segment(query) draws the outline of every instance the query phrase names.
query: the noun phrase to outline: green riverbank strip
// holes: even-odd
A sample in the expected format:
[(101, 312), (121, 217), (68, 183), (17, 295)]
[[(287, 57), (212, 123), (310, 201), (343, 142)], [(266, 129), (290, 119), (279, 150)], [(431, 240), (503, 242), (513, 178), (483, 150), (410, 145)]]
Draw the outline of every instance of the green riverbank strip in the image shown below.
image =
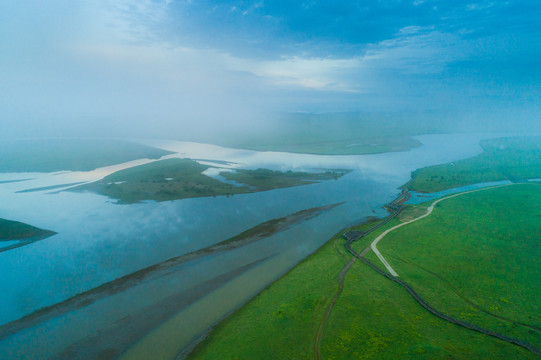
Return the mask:
[(414, 179), (409, 189), (421, 192), (434, 192), (472, 184), (504, 180), (510, 180), (514, 182), (519, 182), (523, 179), (541, 178), (541, 137), (511, 137), (485, 140), (480, 143), (484, 152), (475, 157), (446, 164), (423, 168), (414, 172)]
[(347, 174), (350, 170), (334, 170), (318, 173), (296, 172), (289, 171), (284, 172), (265, 169), (249, 170), (238, 170), (234, 173), (224, 171), (220, 174), (226, 179), (235, 181), (240, 184), (237, 186), (217, 180), (203, 174), (210, 166), (199, 164), (196, 160), (175, 158), (145, 164), (116, 172), (97, 182), (77, 187), (71, 190), (86, 190), (96, 192), (118, 200), (122, 203), (134, 203), (145, 200), (166, 201), (188, 198), (216, 196), (250, 193), (309, 184), (326, 180), (335, 179)]
[[(450, 199), (438, 205), (429, 217), (396, 230), (379, 243), (379, 248), (402, 276), (430, 303), (440, 311), (475, 324), (527, 341), (537, 347), (541, 346), (541, 333), (534, 328), (541, 327), (538, 280), (541, 276), (541, 268), (537, 260), (541, 254), (537, 235), (541, 216), (541, 186), (537, 184), (523, 184), (481, 191)], [(418, 305), (408, 293), (360, 262), (356, 262), (346, 276), (343, 291), (338, 299), (325, 327), (321, 344), (322, 359), (433, 359), (456, 358), (496, 359), (533, 359), (537, 357), (524, 349), (460, 327), (437, 318)], [(275, 359), (314, 359), (314, 342), (318, 326), (338, 286), (337, 276), (349, 258), (343, 247), (345, 241), (338, 235), (216, 328), (190, 355), (189, 359)], [(360, 252), (385, 230), (423, 213), (425, 205), (411, 206), (382, 228), (355, 243), (355, 249)], [(377, 265), (378, 260), (372, 252), (366, 256)]]

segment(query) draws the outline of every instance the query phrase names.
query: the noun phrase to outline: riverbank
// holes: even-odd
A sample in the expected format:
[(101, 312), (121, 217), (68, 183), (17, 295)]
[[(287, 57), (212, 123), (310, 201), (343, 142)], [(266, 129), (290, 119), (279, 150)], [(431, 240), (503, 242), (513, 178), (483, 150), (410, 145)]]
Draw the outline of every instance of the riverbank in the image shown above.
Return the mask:
[[(321, 341), (323, 358), (392, 358), (431, 359), (444, 353), (477, 358), (535, 358), (535, 355), (512, 345), (438, 319), (417, 304), (409, 294), (401, 291), (389, 281), (365, 265), (358, 262), (352, 265), (344, 281), (344, 288), (338, 299), (333, 299), (334, 294), (340, 289), (341, 269), (352, 260), (344, 250), (345, 241), (337, 235), (316, 252), (222, 323), (189, 355), (189, 359), (248, 358), (318, 358), (315, 344), (321, 331), (318, 326), (331, 302), (337, 302), (334, 310), (330, 313), (328, 325), (324, 327)], [(395, 218), (379, 230), (354, 244), (356, 249), (364, 249), (383, 231), (419, 213), (419, 206), (410, 206), (402, 219)], [(535, 338), (512, 327), (505, 329), (498, 327), (498, 331), (506, 331), (512, 336), (520, 336), (534, 343)], [(393, 260), (403, 259), (402, 255), (393, 250)], [(415, 286), (425, 290), (422, 282), (415, 281)], [(372, 221), (364, 225), (365, 229), (375, 225)], [(483, 322), (480, 323), (493, 329), (494, 324)], [(487, 297), (494, 297), (493, 292), (484, 292)], [(370, 259), (375, 263), (379, 260), (371, 254)], [(417, 246), (409, 251), (419, 253)], [(442, 303), (436, 300), (437, 307), (441, 309)], [(443, 253), (448, 254), (452, 252), (448, 247)], [(400, 260), (401, 267), (408, 263)], [(419, 246), (427, 249), (427, 243)], [(472, 315), (468, 315), (468, 321), (472, 321)], [(443, 291), (440, 285), (436, 290)], [(384, 248), (388, 251), (388, 242)]]

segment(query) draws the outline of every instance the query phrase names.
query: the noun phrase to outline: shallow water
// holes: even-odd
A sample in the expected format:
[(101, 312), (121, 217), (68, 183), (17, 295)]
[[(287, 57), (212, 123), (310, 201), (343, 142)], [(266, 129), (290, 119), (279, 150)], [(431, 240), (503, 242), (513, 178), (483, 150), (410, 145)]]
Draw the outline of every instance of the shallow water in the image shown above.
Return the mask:
[[(55, 236), (33, 244), (1, 253), (0, 271), (11, 276), (0, 277), (0, 324), (7, 323), (44, 306), (56, 303), (76, 294), (158, 262), (217, 243), (270, 219), (282, 217), (304, 209), (345, 201), (343, 205), (288, 230), (243, 247), (187, 264), (168, 276), (138, 286), (0, 341), (1, 358), (31, 358), (37, 354), (51, 356), (71, 343), (184, 289), (188, 289), (255, 260), (273, 256), (199, 299), (158, 328), (154, 328), (130, 353), (134, 354), (152, 351), (154, 345), (164, 347), (164, 358), (173, 356), (215, 322), (252, 296), (320, 246), (334, 234), (350, 224), (368, 216), (385, 216), (382, 205), (392, 200), (399, 192), (398, 187), (409, 180), (410, 172), (420, 167), (462, 159), (480, 153), (479, 140), (489, 136), (473, 135), (431, 135), (417, 137), (424, 146), (407, 152), (359, 156), (325, 156), (249, 151), (223, 148), (213, 145), (166, 141), (144, 141), (151, 145), (178, 152), (180, 157), (232, 162), (222, 166), (230, 168), (266, 168), (284, 170), (312, 171), (316, 169), (346, 168), (354, 170), (340, 179), (308, 185), (251, 194), (120, 205), (102, 196), (91, 193), (57, 192), (40, 191), (15, 193), (20, 190), (84, 181), (94, 181), (116, 170), (150, 161), (143, 160), (87, 172), (66, 172), (59, 174), (0, 174), (0, 216), (58, 232)], [(5, 183), (1, 181), (29, 178), (33, 180)]]

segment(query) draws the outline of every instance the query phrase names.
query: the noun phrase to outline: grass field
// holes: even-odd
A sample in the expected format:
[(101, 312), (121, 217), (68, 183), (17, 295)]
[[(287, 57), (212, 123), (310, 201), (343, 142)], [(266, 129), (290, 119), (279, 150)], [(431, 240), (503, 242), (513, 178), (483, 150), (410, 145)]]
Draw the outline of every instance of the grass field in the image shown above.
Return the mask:
[[(379, 248), (405, 280), (439, 310), (512, 336), (520, 337), (537, 346), (541, 346), (540, 332), (486, 314), (465, 302), (463, 298), (501, 317), (540, 326), (539, 306), (541, 267), (538, 261), (540, 249), (538, 242), (541, 192), (537, 184), (513, 186), (470, 194), (441, 203), (428, 218), (402, 228), (380, 242)], [(357, 260), (346, 277), (344, 289), (333, 310), (325, 328), (321, 346), (322, 359), (533, 359), (537, 357), (524, 349), (446, 322), (434, 316), (418, 305), (406, 291)], [(350, 257), (343, 250), (343, 240), (338, 235), (216, 328), (190, 355), (189, 359), (313, 359), (315, 334), (328, 304), (336, 292), (338, 272)], [(412, 207), (377, 231), (360, 240), (354, 247), (360, 252), (383, 230), (419, 215), (424, 210), (422, 205)], [(446, 280), (441, 281), (422, 268), (429, 270)], [(369, 257), (375, 264), (378, 259), (369, 252)]]
[(201, 173), (209, 168), (209, 166), (200, 164), (194, 160), (188, 159), (167, 159), (119, 171), (108, 176), (97, 182), (72, 189), (75, 190), (88, 190), (97, 192), (118, 200), (123, 203), (133, 203), (145, 200), (166, 201), (187, 198), (241, 194), (309, 184), (325, 180), (335, 179), (346, 174), (349, 170), (338, 170), (319, 173), (291, 172), (283, 172), (264, 169), (250, 170), (239, 170), (234, 173), (226, 172), (220, 173), (224, 178), (241, 183), (242, 187), (222, 182)]
[(528, 341), (537, 347), (541, 347), (541, 292), (539, 281), (541, 277), (541, 245), (539, 241), (541, 212), (541, 186), (537, 184), (520, 184), (467, 194), (441, 202), (431, 216), (409, 225), (387, 235), (378, 248), (404, 280), (414, 287), (432, 305), (450, 315), (501, 333)]
[(159, 149), (122, 140), (94, 139), (31, 139), (27, 140), (0, 140), (0, 172), (50, 172), (66, 170), (77, 171), (87, 171), (106, 166), (143, 158), (156, 159), (164, 155), (170, 154), (170, 152)]
[(31, 238), (43, 238), (57, 234), (54, 232), (49, 230), (45, 230), (23, 223), (4, 219), (0, 219), (0, 241), (24, 240)]
[(541, 137), (514, 137), (484, 140), (481, 144), (484, 152), (476, 157), (441, 165), (427, 167), (416, 171), (410, 190), (425, 192), (434, 192), (456, 187), (477, 183), (504, 180), (516, 180), (532, 178), (541, 178)]

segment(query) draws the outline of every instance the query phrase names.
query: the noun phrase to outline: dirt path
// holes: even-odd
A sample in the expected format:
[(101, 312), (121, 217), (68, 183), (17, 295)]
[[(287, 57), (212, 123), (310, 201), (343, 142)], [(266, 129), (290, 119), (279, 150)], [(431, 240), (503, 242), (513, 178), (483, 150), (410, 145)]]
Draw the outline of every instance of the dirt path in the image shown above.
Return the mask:
[(316, 334), (314, 345), (314, 355), (316, 360), (321, 360), (321, 354), (320, 350), (321, 346), (321, 341), (323, 334), (325, 326), (332, 310), (338, 298), (343, 290), (343, 285), (345, 277), (347, 273), (356, 260), (353, 256), (344, 266), (340, 272), (338, 276), (338, 280), (339, 286), (337, 291), (331, 302), (328, 307), (323, 319), (321, 321)]

